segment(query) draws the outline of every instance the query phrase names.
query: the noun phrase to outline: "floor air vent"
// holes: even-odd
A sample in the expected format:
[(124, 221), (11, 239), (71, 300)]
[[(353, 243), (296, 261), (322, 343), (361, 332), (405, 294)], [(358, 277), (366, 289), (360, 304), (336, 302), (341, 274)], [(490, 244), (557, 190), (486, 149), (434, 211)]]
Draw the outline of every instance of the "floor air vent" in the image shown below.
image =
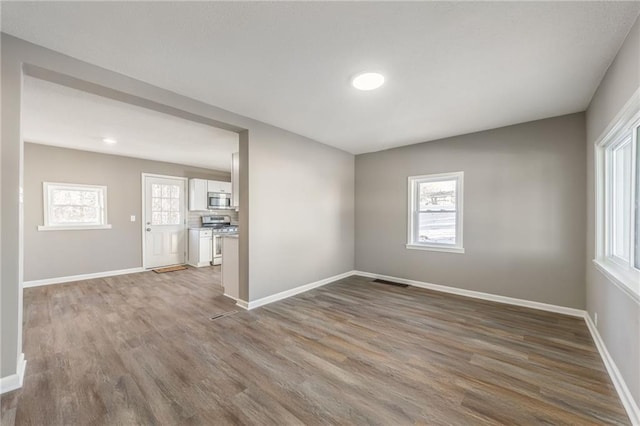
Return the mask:
[(396, 286), (401, 287), (409, 287), (409, 285), (407, 284), (398, 283), (390, 281), (380, 279), (376, 279), (372, 282), (383, 284)]
[(232, 315), (238, 312), (238, 311), (233, 310), (235, 311), (223, 312), (225, 313), (218, 314), (209, 318), (209, 320), (213, 321), (224, 317)]

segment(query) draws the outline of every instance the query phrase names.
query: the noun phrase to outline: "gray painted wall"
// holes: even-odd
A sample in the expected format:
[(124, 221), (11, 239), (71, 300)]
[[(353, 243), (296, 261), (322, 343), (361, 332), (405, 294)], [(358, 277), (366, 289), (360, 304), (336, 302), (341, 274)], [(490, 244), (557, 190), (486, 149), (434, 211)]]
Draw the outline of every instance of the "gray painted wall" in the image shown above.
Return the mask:
[(587, 111), (587, 186), (588, 190), (587, 201), (587, 242), (586, 263), (587, 311), (592, 318), (598, 313), (598, 330), (602, 338), (638, 405), (640, 405), (640, 305), (627, 295), (594, 267), (592, 260), (595, 256), (595, 194), (593, 144), (597, 141), (601, 134), (632, 95), (640, 86), (640, 17), (631, 30), (618, 54), (606, 73), (595, 94)]
[[(355, 263), (358, 270), (575, 308), (585, 308), (584, 278), (585, 174), (585, 119), (583, 113), (520, 124), (493, 130), (356, 156), (356, 246)], [(406, 249), (407, 227), (407, 176), (464, 171), (464, 254), (458, 254)]]
[(260, 136), (266, 143), (250, 144), (250, 179), (252, 183), (250, 197), (250, 257), (251, 261), (249, 295), (251, 301), (279, 292), (352, 270), (354, 265), (354, 156), (320, 144), (305, 144), (281, 137), (275, 130), (265, 129)]
[[(141, 232), (142, 210), (141, 173), (149, 173), (182, 177), (229, 181), (231, 173), (168, 163), (35, 144), (24, 143), (24, 280), (27, 281), (142, 267), (142, 236)], [(108, 201), (108, 219), (113, 228), (108, 230), (38, 231), (36, 226), (43, 225), (43, 189), (42, 183), (46, 181), (53, 182), (106, 185)], [(136, 222), (130, 222), (130, 215), (136, 215)]]
[(19, 234), (21, 215), (18, 194), (21, 176), (19, 166), (22, 159), (20, 133), (20, 90), (23, 67), (51, 80), (59, 74), (63, 76), (57, 80), (76, 88), (156, 110), (208, 123), (215, 121), (219, 126), (240, 132), (241, 191), (240, 212), (240, 296), (246, 300), (252, 300), (352, 270), (354, 255), (354, 182), (354, 156), (301, 136), (165, 90), (6, 35), (2, 34), (2, 164), (1, 176), (2, 228), (1, 336), (2, 356), (0, 371), (2, 377), (15, 373), (17, 357), (21, 350), (21, 266), (19, 257), (23, 247)]

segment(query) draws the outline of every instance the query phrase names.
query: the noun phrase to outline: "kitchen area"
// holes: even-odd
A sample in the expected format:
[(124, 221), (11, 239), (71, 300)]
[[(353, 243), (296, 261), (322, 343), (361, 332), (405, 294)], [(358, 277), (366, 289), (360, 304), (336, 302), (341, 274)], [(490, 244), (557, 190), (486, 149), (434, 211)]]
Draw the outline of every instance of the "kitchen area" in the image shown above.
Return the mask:
[(212, 266), (221, 268), (222, 285), (226, 296), (237, 300), (239, 296), (238, 221), (239, 199), (239, 154), (235, 152), (232, 156), (231, 182), (192, 178), (188, 181), (188, 247), (187, 262), (190, 266), (198, 268)]

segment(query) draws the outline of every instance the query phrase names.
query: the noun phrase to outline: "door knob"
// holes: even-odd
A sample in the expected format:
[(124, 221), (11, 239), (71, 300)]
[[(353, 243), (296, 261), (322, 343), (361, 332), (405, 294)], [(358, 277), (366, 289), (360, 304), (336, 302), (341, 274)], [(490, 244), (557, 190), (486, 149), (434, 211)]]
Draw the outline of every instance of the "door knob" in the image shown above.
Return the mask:
[(149, 232), (151, 231), (151, 228), (146, 228), (146, 231)]

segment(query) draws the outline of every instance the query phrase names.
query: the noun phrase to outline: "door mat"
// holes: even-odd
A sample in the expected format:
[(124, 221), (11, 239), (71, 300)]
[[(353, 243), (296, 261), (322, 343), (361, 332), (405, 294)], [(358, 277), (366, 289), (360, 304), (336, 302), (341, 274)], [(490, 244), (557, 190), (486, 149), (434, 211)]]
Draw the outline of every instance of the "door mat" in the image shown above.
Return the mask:
[(167, 267), (161, 268), (153, 269), (154, 272), (159, 273), (164, 273), (177, 271), (189, 269), (186, 266), (182, 265), (178, 265), (176, 266)]

